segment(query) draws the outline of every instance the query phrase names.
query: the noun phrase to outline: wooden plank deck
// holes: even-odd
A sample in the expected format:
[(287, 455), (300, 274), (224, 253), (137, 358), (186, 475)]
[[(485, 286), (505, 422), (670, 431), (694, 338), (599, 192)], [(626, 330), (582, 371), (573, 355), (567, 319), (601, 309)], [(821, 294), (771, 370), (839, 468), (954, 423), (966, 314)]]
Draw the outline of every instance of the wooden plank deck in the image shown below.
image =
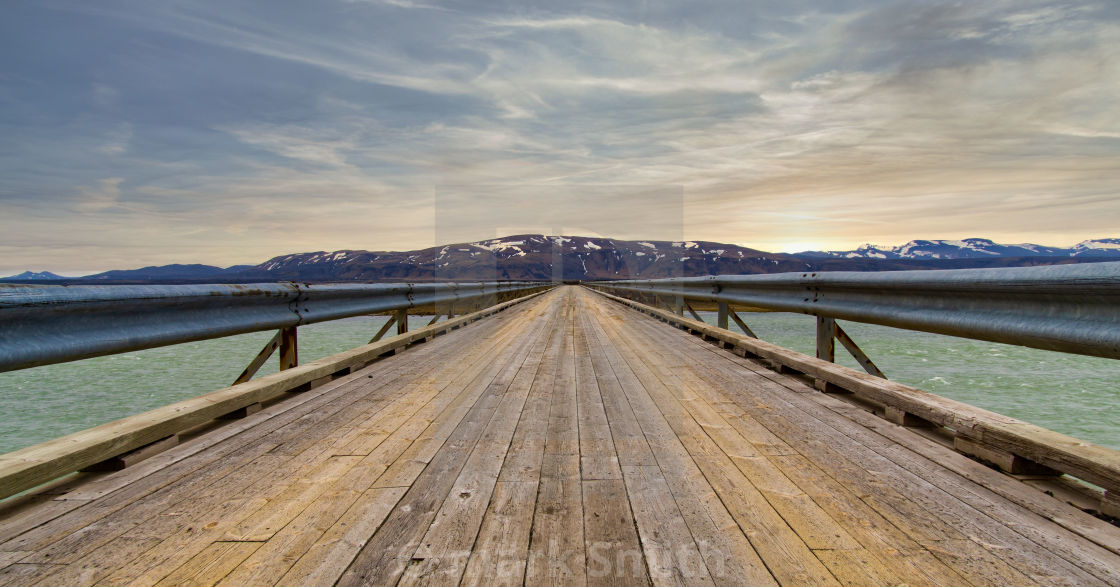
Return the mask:
[(813, 388), (578, 287), (563, 287), (208, 433), (124, 471), (93, 475), (8, 506), (0, 519), (0, 584), (312, 584), (477, 583), (588, 584), (1120, 584), (1120, 530), (1052, 498), (1034, 512), (1003, 496), (1037, 490)]

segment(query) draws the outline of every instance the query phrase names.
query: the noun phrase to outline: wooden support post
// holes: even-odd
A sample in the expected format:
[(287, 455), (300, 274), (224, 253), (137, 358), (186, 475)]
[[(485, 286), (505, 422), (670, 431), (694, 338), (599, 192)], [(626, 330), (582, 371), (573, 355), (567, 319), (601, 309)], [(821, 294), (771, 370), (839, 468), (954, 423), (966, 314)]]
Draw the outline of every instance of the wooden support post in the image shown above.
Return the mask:
[[(830, 362), (835, 362), (835, 342), (836, 324), (835, 319), (828, 317), (818, 316), (816, 327), (816, 355), (818, 359), (824, 360)], [(815, 388), (823, 392), (833, 392), (837, 390), (836, 386), (822, 379), (815, 379), (814, 384)]]
[(286, 370), (298, 366), (298, 348), (297, 327), (286, 327), (280, 331), (280, 370)]
[(927, 428), (936, 426), (931, 422), (893, 406), (884, 406), (884, 419), (885, 419), (899, 426)]
[(1116, 518), (1120, 518), (1120, 495), (1116, 495), (1112, 490), (1106, 490), (1101, 498), (1100, 511), (1102, 514)]
[(816, 326), (816, 358), (830, 362), (835, 362), (835, 346), (836, 324), (835, 319), (827, 317), (818, 316)]
[(408, 329), (408, 315), (406, 309), (396, 311), (397, 334), (400, 335), (407, 333)]
[(683, 296), (677, 295), (674, 300), (673, 311), (676, 314), (680, 316), (684, 316), (684, 301)]
[(164, 438), (135, 449), (81, 469), (82, 472), (93, 472), (118, 471), (126, 468), (177, 445), (180, 437), (176, 434)]
[(233, 382), (234, 385), (249, 381), (267, 361), (279, 346), (281, 341), (281, 331), (278, 331), (274, 336), (262, 349), (239, 376)]
[(442, 314), (437, 314), (428, 322), (427, 326), (431, 326), (435, 324), (442, 316)]
[(703, 322), (703, 320), (697, 312), (692, 308), (690, 304), (684, 303), (684, 306), (692, 316), (697, 321)]
[(1012, 474), (1038, 476), (1059, 476), (1061, 472), (1021, 456), (991, 447), (958, 433), (954, 439), (954, 447), (957, 451), (976, 458), (982, 461), (996, 465), (999, 469)]
[(729, 329), (728, 320), (729, 305), (725, 302), (718, 302), (717, 327), (724, 329)]
[(260, 402), (256, 402), (230, 412), (219, 417), (218, 419), (224, 420), (241, 419), (246, 417), (261, 410), (263, 405)]

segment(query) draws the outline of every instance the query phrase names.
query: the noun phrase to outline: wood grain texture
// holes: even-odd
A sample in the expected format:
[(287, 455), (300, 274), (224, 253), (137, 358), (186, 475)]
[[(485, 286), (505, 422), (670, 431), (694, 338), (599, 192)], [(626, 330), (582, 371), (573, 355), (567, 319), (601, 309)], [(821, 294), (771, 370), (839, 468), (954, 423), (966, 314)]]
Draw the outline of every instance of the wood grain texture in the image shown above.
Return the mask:
[(0, 509), (0, 580), (6, 585), (171, 584), (574, 584), (863, 585), (1120, 584), (1120, 529), (845, 400), (816, 392), (806, 383), (581, 288), (564, 287), (470, 324), (197, 437), (120, 472), (79, 475)]

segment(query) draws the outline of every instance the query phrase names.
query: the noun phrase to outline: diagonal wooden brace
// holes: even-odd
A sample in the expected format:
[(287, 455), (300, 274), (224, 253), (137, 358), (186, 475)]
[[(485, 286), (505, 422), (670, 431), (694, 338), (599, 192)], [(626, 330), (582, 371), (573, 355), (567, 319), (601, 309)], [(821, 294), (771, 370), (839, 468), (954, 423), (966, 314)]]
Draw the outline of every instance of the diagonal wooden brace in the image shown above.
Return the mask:
[(249, 381), (266, 362), (280, 345), (282, 331), (278, 331), (274, 336), (262, 349), (239, 376), (233, 382), (234, 385)]

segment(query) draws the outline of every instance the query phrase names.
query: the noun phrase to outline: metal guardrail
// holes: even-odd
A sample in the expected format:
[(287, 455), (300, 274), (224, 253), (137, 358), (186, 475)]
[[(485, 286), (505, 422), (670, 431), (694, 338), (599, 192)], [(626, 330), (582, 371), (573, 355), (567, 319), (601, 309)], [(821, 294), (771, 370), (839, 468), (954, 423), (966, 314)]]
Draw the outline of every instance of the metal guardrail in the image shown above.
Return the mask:
[(0, 455), (0, 500), (79, 470), (104, 471), (124, 468), (177, 444), (180, 433), (217, 418), (242, 418), (262, 408), (262, 404), (276, 400), (288, 394), (305, 392), (351, 374), (410, 345), (426, 341), (507, 309), (541, 293), (522, 294), (510, 294), (514, 299), (400, 334), (272, 374), (111, 422), (89, 429)]
[[(1033, 483), (1066, 474), (1094, 484), (1105, 491), (1086, 485), (1060, 483), (1061, 491), (1072, 491), (1068, 496), (1079, 494), (1080, 507), (1092, 513), (1120, 518), (1120, 452), (1093, 444), (1008, 417), (813, 357), (696, 319), (600, 291), (603, 296), (705, 339), (740, 356), (759, 360), (781, 372), (800, 374), (827, 385), (817, 389), (858, 397), (858, 407), (847, 414), (866, 413), (868, 407), (877, 405), (876, 414), (898, 426), (940, 429), (932, 434), (943, 439), (951, 438), (953, 449), (1014, 475), (1029, 475)], [(1014, 500), (1022, 499), (1023, 493), (1003, 494)], [(1051, 519), (1060, 524), (1066, 524), (1061, 515)], [(1043, 482), (1036, 487), (1042, 492), (1048, 486)]]
[(676, 301), (678, 314), (685, 299), (814, 315), (826, 319), (839, 319), (1079, 354), (1120, 359), (1120, 262), (1107, 262), (1018, 268), (876, 272), (830, 272), (595, 282), (585, 284), (620, 295), (635, 294)]
[(464, 283), (407, 284), (322, 284), (276, 283), (237, 285), (42, 286), (0, 287), (0, 372), (161, 346), (264, 330), (280, 329), (355, 316), (433, 305), (442, 307), (469, 306), (490, 299), (497, 301), (515, 292), (522, 295), (553, 285), (545, 282), (474, 282)]

